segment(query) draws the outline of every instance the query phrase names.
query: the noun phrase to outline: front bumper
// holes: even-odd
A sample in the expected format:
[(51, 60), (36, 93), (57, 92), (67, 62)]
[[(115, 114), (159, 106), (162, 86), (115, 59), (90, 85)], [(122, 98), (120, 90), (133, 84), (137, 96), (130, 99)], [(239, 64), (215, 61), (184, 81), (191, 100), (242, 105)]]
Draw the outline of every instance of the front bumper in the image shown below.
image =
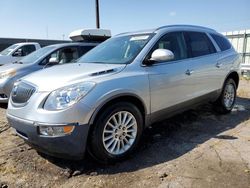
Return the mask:
[(0, 93), (0, 103), (8, 103), (8, 97), (4, 96), (5, 94), (4, 93)]
[[(89, 129), (89, 125), (76, 125), (74, 130), (71, 134), (63, 136), (57, 137), (50, 137), (44, 136), (39, 134), (38, 127), (39, 125), (43, 125), (45, 123), (36, 122), (22, 119), (11, 115), (7, 115), (8, 123), (9, 121), (10, 126), (14, 128), (19, 136), (21, 137), (29, 144), (37, 150), (43, 153), (57, 157), (62, 158), (77, 160), (83, 158), (86, 148), (88, 133)], [(50, 125), (47, 122), (46, 125)], [(50, 126), (54, 126), (51, 123)], [(61, 125), (67, 125), (66, 123)]]
[(8, 103), (8, 98), (5, 88), (5, 83), (0, 83), (0, 103)]
[(8, 103), (9, 97), (14, 84), (15, 80), (11, 79), (8, 79), (4, 80), (0, 80), (0, 103)]

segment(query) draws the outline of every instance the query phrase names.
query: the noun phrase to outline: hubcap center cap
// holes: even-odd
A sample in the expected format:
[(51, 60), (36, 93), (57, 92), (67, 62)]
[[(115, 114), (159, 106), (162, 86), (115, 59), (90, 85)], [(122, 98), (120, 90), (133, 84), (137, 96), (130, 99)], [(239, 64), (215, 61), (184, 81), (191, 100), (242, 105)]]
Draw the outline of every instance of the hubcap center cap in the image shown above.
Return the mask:
[(123, 130), (122, 129), (118, 129), (117, 131), (117, 135), (120, 136), (124, 135), (123, 134)]

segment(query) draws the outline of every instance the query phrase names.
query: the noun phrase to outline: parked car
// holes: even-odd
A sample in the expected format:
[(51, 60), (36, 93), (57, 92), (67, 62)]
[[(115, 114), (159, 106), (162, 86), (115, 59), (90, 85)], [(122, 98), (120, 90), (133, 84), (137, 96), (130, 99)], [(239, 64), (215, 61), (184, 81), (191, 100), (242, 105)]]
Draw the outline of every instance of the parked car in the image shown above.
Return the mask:
[(151, 124), (188, 109), (202, 103), (212, 102), (220, 113), (229, 113), (234, 106), (239, 79), (239, 71), (240, 59), (238, 53), (234, 50), (229, 41), (222, 35), (211, 29), (195, 26), (176, 25), (178, 26), (166, 26), (151, 30), (117, 35), (101, 44), (84, 55), (77, 63), (54, 67), (28, 76), (16, 83), (12, 91), (7, 112), (7, 117), (10, 125), (16, 130), (17, 134), (41, 152), (60, 157), (75, 159), (79, 159), (83, 157), (86, 150), (97, 160), (104, 163), (119, 161), (131, 154), (138, 144), (144, 129)]
[(41, 48), (40, 45), (41, 44), (30, 42), (26, 42), (24, 43), (20, 43), (14, 44), (4, 50), (0, 52), (0, 66), (7, 64), (9, 64), (19, 60), (25, 56), (26, 56), (35, 51)]
[[(98, 34), (99, 34), (99, 39), (97, 42), (95, 39), (97, 35), (92, 35), (92, 29), (89, 33), (89, 30), (81, 30), (70, 35), (71, 38), (76, 37), (84, 37), (86, 33), (88, 40), (84, 42), (76, 42), (60, 44), (51, 45), (40, 49), (22, 59), (22, 60), (0, 67), (0, 103), (7, 103), (12, 89), (15, 82), (22, 77), (39, 70), (56, 65), (60, 65), (73, 62), (90, 50), (103, 41), (107, 39), (107, 33), (106, 31), (100, 30)], [(105, 38), (102, 35), (102, 33), (106, 34)], [(81, 39), (77, 41), (83, 41)]]
[(241, 64), (241, 75), (244, 77), (250, 77), (250, 64)]

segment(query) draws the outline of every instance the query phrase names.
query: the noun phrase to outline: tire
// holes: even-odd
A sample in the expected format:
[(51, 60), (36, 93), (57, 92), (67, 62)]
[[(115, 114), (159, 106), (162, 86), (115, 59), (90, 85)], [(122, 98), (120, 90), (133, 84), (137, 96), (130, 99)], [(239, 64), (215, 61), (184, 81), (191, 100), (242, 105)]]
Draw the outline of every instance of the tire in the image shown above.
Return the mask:
[(91, 155), (99, 162), (104, 164), (117, 162), (122, 160), (128, 156), (135, 149), (139, 142), (140, 138), (142, 134), (143, 126), (143, 120), (142, 115), (138, 108), (134, 105), (130, 103), (126, 102), (118, 102), (108, 107), (100, 113), (95, 122), (94, 127), (90, 134), (89, 145), (90, 146), (89, 150)]
[(217, 100), (214, 105), (215, 109), (218, 113), (225, 114), (230, 113), (233, 108), (235, 103), (236, 97), (237, 94), (235, 81), (232, 79), (230, 78), (226, 80), (224, 85), (220, 96)]

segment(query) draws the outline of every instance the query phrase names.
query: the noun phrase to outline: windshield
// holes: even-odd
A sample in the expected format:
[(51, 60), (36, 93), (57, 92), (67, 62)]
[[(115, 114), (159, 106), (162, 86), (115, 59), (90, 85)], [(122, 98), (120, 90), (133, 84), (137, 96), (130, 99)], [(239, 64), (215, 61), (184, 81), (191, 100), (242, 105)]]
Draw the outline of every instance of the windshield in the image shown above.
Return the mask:
[(9, 54), (19, 46), (15, 44), (10, 46), (4, 50), (0, 52), (1, 55), (11, 55)]
[(42, 48), (28, 55), (21, 60), (21, 63), (26, 64), (32, 63), (42, 57), (46, 55), (56, 48), (55, 46), (48, 46), (43, 48)]
[(134, 35), (115, 37), (108, 40), (94, 48), (90, 51), (80, 58), (78, 62), (87, 63), (93, 63), (120, 64), (124, 64), (131, 63), (132, 60), (136, 57), (146, 44), (149, 40), (151, 38), (151, 34), (144, 34), (142, 35)]

